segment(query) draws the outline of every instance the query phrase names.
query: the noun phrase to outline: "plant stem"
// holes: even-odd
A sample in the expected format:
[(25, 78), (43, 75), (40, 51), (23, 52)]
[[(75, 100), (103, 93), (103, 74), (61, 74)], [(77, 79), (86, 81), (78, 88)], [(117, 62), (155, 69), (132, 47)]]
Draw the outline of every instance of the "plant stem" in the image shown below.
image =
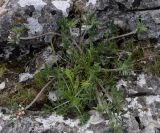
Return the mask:
[(41, 95), (44, 90), (54, 81), (54, 78), (52, 78), (41, 90), (33, 100), (30, 104), (25, 107), (25, 110), (29, 109), (37, 100)]
[(53, 35), (62, 36), (58, 33), (52, 32), (47, 32), (49, 33), (45, 33), (40, 35), (29, 37), (20, 37), (20, 40), (30, 40), (38, 38), (49, 35)]
[(59, 105), (52, 109), (54, 110), (70, 102), (68, 101), (65, 102)]
[(99, 81), (98, 83), (102, 90), (105, 94), (108, 99), (108, 100), (112, 102), (112, 97), (108, 95), (108, 94), (105, 89)]
[(103, 71), (106, 72), (116, 72), (124, 70), (123, 68), (111, 69), (106, 69), (102, 68)]
[(125, 37), (136, 34), (137, 33), (137, 29), (133, 31), (125, 34), (114, 37), (112, 37), (106, 40), (110, 40), (109, 41), (121, 38)]

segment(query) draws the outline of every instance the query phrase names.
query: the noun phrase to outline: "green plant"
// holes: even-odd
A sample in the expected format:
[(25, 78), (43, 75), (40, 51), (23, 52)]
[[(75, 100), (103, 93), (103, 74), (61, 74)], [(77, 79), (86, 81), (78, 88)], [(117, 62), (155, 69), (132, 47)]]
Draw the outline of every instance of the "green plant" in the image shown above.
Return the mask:
[(23, 105), (24, 106), (30, 102), (32, 98), (33, 99), (34, 98), (37, 92), (32, 88), (28, 88), (28, 87), (21, 84), (17, 84), (16, 87), (16, 91), (13, 93), (4, 93), (0, 94), (0, 105), (3, 106), (8, 106), (12, 108), (15, 108), (19, 106), (19, 105)]
[(148, 30), (145, 26), (141, 21), (138, 21), (137, 24), (137, 32), (141, 34), (146, 33)]
[(52, 110), (64, 115), (68, 115), (72, 114), (72, 117), (78, 117), (83, 122), (88, 119), (88, 111), (94, 109), (95, 109), (103, 114), (106, 114), (113, 117), (109, 118), (112, 120), (114, 118), (120, 126), (122, 124), (118, 117), (122, 117), (123, 111), (123, 96), (122, 92), (115, 87), (119, 77), (126, 77), (129, 75), (133, 65), (131, 57), (132, 53), (128, 54), (124, 49), (123, 45), (119, 47), (115, 41), (102, 40), (94, 46), (93, 38), (96, 34), (94, 34), (94, 29), (97, 25), (94, 18), (90, 23), (88, 18), (86, 22), (82, 22), (82, 24), (90, 24), (90, 29), (85, 32), (92, 33), (92, 36), (89, 36), (89, 44), (83, 45), (83, 33), (78, 36), (82, 39), (80, 44), (78, 39), (72, 36), (70, 30), (73, 28), (77, 28), (77, 21), (75, 20), (62, 19), (59, 26), (63, 44), (61, 50), (64, 53), (62, 58), (65, 60), (65, 64), (57, 63), (57, 66), (53, 67), (55, 79), (55, 84), (54, 89), (57, 90), (58, 100), (52, 104), (53, 108)]
[[(53, 37), (52, 46), (55, 55), (56, 54), (63, 59), (63, 62), (57, 62), (57, 64), (50, 68), (46, 66), (46, 68), (38, 73), (34, 76), (34, 80), (38, 88), (42, 88), (48, 81), (49, 77), (54, 75), (55, 79), (53, 89), (57, 91), (58, 100), (52, 103), (46, 104), (46, 108), (48, 109), (67, 116), (71, 115), (72, 117), (76, 117), (80, 119), (83, 124), (89, 117), (88, 111), (94, 109), (98, 111), (102, 114), (107, 116), (110, 121), (110, 128), (111, 132), (122, 132), (121, 126), (122, 127), (125, 112), (123, 108), (124, 97), (122, 92), (116, 88), (117, 81), (121, 78), (127, 78), (130, 74), (131, 70), (133, 70), (134, 66), (138, 64), (137, 61), (144, 57), (141, 46), (136, 46), (135, 48), (135, 43), (131, 36), (129, 40), (126, 40), (120, 43), (115, 39), (119, 39), (133, 35), (137, 33), (143, 33), (147, 31), (144, 25), (140, 22), (137, 23), (137, 29), (133, 32), (118, 36), (120, 30), (111, 22), (104, 38), (95, 42), (94, 40), (96, 37), (99, 24), (94, 14), (87, 14), (83, 19), (81, 14), (78, 19), (70, 18), (62, 18), (59, 22), (59, 33), (58, 40), (56, 41), (57, 38)], [(15, 28), (12, 32), (17, 33), (16, 38), (17, 41), (20, 36), (23, 30)], [(77, 36), (74, 36), (72, 32), (73, 29), (78, 29)], [(85, 42), (85, 37), (88, 36), (88, 43)], [(90, 27), (88, 28), (81, 29), (86, 26)], [(57, 54), (60, 50), (61, 55)]]
[(24, 33), (26, 29), (24, 25), (20, 26), (19, 27), (17, 26), (13, 27), (10, 31), (10, 34), (8, 38), (8, 42), (13, 44), (16, 43), (14, 44), (19, 44), (20, 40), (20, 38)]
[(53, 69), (52, 68), (47, 66), (46, 64), (45, 67), (45, 68), (34, 75), (34, 81), (36, 85), (38, 88), (42, 88), (47, 82), (52, 75), (53, 77)]

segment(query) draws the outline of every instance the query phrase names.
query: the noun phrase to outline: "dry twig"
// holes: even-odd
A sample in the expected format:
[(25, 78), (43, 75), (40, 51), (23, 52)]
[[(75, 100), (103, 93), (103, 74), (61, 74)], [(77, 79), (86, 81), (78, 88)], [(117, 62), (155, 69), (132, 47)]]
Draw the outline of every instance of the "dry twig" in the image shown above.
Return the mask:
[(49, 32), (47, 33), (46, 33), (39, 35), (31, 37), (20, 37), (20, 40), (30, 40), (38, 38), (49, 35), (53, 35), (62, 36), (58, 33), (53, 32)]
[(54, 81), (54, 78), (50, 80), (41, 90), (33, 100), (30, 104), (25, 107), (25, 110), (29, 109), (37, 100), (41, 95), (44, 90)]
[(133, 31), (125, 34), (114, 37), (112, 37), (106, 40), (110, 40), (109, 41), (121, 38), (125, 37), (136, 34), (137, 33), (137, 29)]

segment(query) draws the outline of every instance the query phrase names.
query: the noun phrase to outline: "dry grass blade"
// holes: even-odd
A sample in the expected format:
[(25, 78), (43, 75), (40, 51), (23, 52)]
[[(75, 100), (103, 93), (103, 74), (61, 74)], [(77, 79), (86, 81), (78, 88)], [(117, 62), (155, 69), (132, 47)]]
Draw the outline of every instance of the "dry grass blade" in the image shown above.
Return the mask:
[(49, 35), (53, 35), (62, 36), (58, 33), (52, 32), (47, 32), (49, 33), (45, 33), (40, 35), (29, 37), (20, 37), (20, 40), (30, 40), (35, 39)]
[(30, 104), (25, 107), (25, 110), (29, 109), (37, 100), (41, 95), (44, 90), (54, 81), (54, 78), (50, 80), (41, 90), (33, 100)]

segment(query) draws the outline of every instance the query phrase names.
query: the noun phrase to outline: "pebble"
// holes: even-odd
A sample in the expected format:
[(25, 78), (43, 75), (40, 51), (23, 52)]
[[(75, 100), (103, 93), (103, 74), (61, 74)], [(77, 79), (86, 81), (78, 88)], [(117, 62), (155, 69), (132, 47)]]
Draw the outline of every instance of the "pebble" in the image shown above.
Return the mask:
[(2, 82), (0, 85), (0, 90), (3, 90), (5, 87), (5, 82)]

